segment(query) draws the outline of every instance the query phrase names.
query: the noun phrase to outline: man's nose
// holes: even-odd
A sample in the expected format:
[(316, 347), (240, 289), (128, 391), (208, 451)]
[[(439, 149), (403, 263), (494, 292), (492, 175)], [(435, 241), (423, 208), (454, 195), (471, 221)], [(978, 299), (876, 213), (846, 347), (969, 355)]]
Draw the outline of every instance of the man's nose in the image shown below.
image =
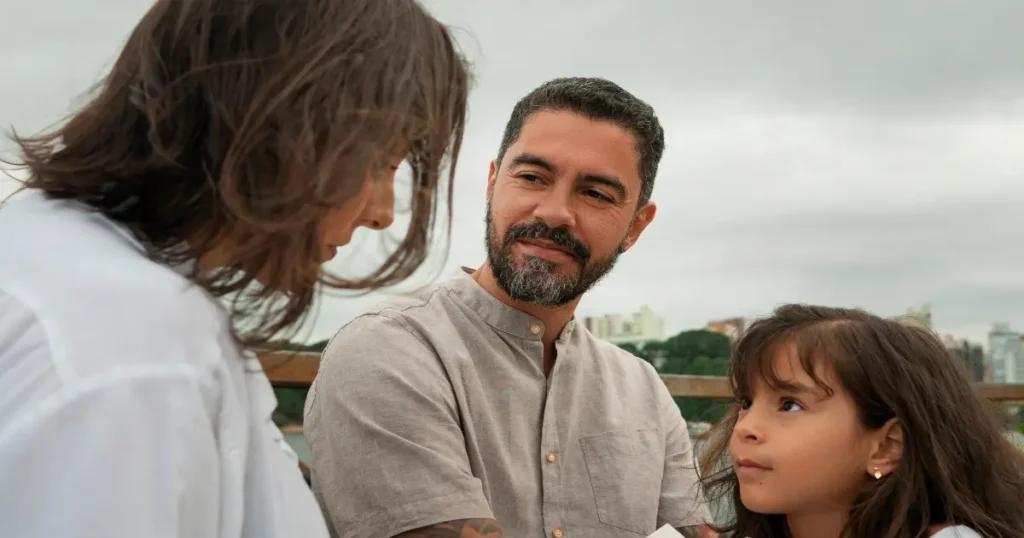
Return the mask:
[(543, 195), (537, 205), (534, 211), (534, 217), (543, 222), (550, 228), (566, 227), (572, 229), (575, 225), (575, 216), (570, 203), (569, 196), (556, 190), (552, 190)]

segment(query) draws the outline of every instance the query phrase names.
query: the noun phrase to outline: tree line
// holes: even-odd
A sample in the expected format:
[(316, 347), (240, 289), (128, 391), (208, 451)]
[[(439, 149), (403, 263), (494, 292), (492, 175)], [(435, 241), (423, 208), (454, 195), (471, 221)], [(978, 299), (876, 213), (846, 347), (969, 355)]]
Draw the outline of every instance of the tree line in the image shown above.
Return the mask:
[[(650, 341), (641, 346), (623, 343), (619, 347), (652, 364), (659, 374), (726, 376), (730, 344), (729, 337), (705, 330), (687, 330), (663, 341)], [(273, 418), (278, 425), (298, 424), (302, 422), (304, 404), (308, 390), (304, 388), (275, 388), (278, 405)], [(690, 422), (714, 422), (723, 416), (730, 400), (698, 398), (674, 398), (684, 417)], [(327, 344), (327, 339), (310, 344), (303, 344), (292, 342), (273, 342), (265, 346), (271, 349), (293, 351), (322, 352)]]
[[(652, 364), (659, 374), (726, 376), (731, 343), (727, 336), (710, 331), (697, 329), (684, 331), (666, 340), (648, 342), (641, 346), (620, 343), (619, 347)], [(724, 416), (731, 402), (726, 399), (690, 398), (674, 398), (687, 422), (715, 422)], [(303, 410), (308, 388), (275, 388), (279, 406), (272, 417), (278, 425), (301, 424), (303, 417)], [(266, 345), (272, 349), (295, 351), (322, 352), (329, 341), (324, 340), (310, 344), (302, 344), (291, 342), (276, 342)], [(1024, 408), (1016, 408), (1007, 414), (1007, 427), (1024, 433)]]
[[(663, 341), (652, 341), (639, 346), (632, 344), (621, 344), (618, 346), (653, 365), (659, 374), (718, 376), (724, 377), (727, 373), (731, 342), (729, 338), (722, 334), (701, 329), (684, 331)], [(689, 422), (716, 422), (724, 416), (731, 401), (727, 399), (689, 398), (677, 397), (675, 400), (684, 418)]]

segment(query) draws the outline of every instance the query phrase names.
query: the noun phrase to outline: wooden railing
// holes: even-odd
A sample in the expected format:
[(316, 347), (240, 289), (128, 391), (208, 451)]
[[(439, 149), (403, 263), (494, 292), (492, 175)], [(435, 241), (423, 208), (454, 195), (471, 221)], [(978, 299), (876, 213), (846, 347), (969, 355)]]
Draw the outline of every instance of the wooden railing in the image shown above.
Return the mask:
[[(315, 377), (319, 366), (319, 353), (268, 351), (259, 353), (260, 360), (266, 373), (275, 387), (308, 388)], [(676, 397), (709, 398), (732, 398), (726, 378), (720, 377), (685, 375), (661, 375), (662, 379), (672, 395)], [(1024, 384), (1006, 384), (976, 383), (975, 390), (978, 395), (991, 400), (1006, 403), (1024, 403)]]

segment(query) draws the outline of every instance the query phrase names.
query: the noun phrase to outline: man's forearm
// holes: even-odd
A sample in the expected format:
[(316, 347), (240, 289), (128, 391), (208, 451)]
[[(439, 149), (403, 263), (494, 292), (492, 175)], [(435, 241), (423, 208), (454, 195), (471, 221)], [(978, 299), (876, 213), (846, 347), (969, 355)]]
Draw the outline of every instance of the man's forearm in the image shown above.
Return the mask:
[(497, 522), (492, 519), (465, 519), (445, 522), (402, 533), (394, 538), (504, 538)]
[(700, 527), (692, 526), (690, 527), (676, 527), (676, 530), (685, 538), (702, 538), (699, 533)]
[(686, 538), (717, 538), (719, 535), (705, 525), (696, 525), (698, 526), (678, 527), (675, 529)]

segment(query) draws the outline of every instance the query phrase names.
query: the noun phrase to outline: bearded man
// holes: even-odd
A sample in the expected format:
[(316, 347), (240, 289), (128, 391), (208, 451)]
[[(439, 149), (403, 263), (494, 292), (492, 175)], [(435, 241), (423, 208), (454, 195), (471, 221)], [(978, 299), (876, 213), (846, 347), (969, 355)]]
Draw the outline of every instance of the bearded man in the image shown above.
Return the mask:
[(705, 533), (710, 517), (698, 484), (698, 476), (685, 421), (653, 367), (590, 333), (574, 316), (578, 302), (636, 242), (657, 212), (650, 196), (664, 147), (664, 132), (651, 106), (610, 81), (596, 78), (560, 78), (543, 84), (516, 103), (488, 177), (486, 263), (410, 297), (393, 300), (350, 322), (330, 341), (306, 405), (306, 434), (312, 451), (312, 485), (335, 537), (565, 537), (608, 538), (646, 536), (665, 524), (692, 536)]

